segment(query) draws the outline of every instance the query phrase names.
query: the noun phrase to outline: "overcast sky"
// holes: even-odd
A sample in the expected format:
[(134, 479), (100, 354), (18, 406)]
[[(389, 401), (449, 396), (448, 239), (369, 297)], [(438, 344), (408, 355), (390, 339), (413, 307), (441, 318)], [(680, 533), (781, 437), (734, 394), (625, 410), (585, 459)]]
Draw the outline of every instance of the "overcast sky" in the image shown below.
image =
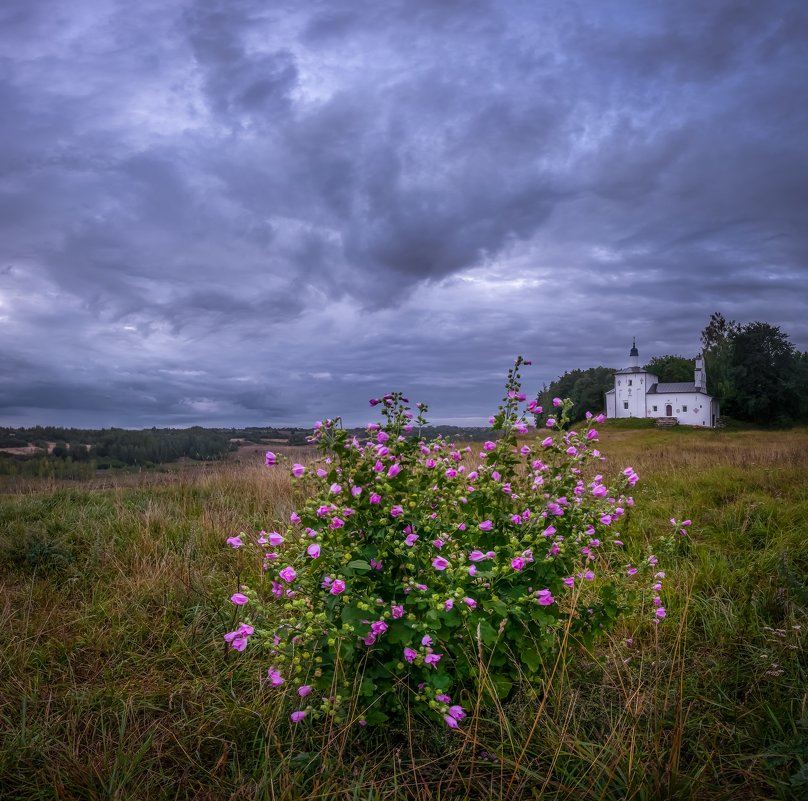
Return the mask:
[(530, 393), (572, 367), (625, 366), (634, 335), (643, 360), (670, 352), (692, 357), (713, 310), (744, 323), (761, 319), (781, 327), (801, 351), (808, 345), (808, 3), (783, 1), (661, 0), (368, 0), (2, 0), (0, 21), (0, 425), (142, 426), (311, 424), (317, 417), (342, 415), (351, 424), (375, 418), (366, 399), (396, 388), (431, 404), (433, 421), (478, 424), (495, 408), (508, 367), (518, 353), (534, 361), (524, 377)]

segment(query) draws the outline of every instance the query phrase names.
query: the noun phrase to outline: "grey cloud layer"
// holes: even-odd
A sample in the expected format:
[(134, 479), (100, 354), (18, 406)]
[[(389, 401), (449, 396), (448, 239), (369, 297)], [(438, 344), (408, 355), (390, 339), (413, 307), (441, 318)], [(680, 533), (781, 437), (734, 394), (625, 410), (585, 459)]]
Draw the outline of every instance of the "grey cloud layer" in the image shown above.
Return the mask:
[(764, 319), (782, 326), (802, 350), (808, 346), (804, 307), (808, 238), (804, 211), (808, 186), (807, 12), (800, 2), (638, 3), (486, 2), (264, 3), (254, 0), (125, 3), (115, 0), (31, 3), (9, 0), (0, 15), (0, 241), (1, 423), (66, 421), (88, 425), (295, 422), (340, 412), (357, 419), (363, 398), (390, 388), (417, 388), (443, 418), (485, 418), (510, 359), (519, 351), (536, 361), (532, 389), (570, 367), (622, 363), (631, 335), (646, 343), (643, 354), (695, 351), (700, 330), (714, 309), (741, 320)]

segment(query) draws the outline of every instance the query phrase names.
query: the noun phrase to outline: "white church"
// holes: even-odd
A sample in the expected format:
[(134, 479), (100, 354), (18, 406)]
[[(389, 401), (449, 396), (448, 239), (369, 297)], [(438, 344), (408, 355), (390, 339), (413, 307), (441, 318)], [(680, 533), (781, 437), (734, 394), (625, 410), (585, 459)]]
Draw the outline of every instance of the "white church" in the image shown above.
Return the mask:
[(629, 366), (617, 371), (614, 376), (614, 388), (606, 392), (606, 414), (608, 418), (656, 418), (663, 422), (705, 427), (715, 427), (719, 414), (719, 402), (707, 394), (704, 361), (702, 354), (696, 356), (694, 382), (659, 383), (658, 377), (639, 366), (639, 353), (634, 340), (629, 357)]

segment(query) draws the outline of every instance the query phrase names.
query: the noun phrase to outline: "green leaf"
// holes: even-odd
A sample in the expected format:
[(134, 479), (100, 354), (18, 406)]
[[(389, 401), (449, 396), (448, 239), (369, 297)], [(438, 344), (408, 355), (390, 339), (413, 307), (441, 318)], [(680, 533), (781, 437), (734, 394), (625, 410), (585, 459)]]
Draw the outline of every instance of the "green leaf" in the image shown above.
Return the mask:
[(509, 694), (513, 686), (513, 682), (506, 677), (499, 674), (490, 675), (490, 679), (499, 698), (504, 700)]
[(368, 571), (372, 569), (369, 563), (363, 560), (352, 560), (347, 566), (347, 568), (355, 570), (361, 570)]
[(495, 630), (487, 620), (481, 620), (479, 626), (480, 637), (486, 646), (491, 646), (498, 640), (498, 634), (496, 628)]
[(390, 644), (402, 644), (407, 645), (413, 640), (413, 633), (411, 628), (406, 624), (400, 621), (396, 621), (391, 623), (385, 637)]
[(373, 725), (385, 722), (388, 718), (387, 714), (376, 708), (371, 708), (364, 715), (364, 719), (369, 725)]
[(523, 645), (519, 650), (519, 655), (522, 662), (532, 673), (538, 672), (542, 665), (541, 657), (538, 651), (533, 647)]
[(431, 677), (429, 683), (435, 690), (446, 691), (451, 687), (452, 679), (448, 673), (441, 673)]

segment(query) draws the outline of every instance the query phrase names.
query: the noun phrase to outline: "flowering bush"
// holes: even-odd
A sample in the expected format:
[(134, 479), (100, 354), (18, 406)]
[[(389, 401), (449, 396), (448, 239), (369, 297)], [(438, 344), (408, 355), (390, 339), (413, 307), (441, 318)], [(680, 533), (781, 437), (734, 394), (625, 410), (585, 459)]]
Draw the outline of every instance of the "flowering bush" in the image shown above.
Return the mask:
[[(663, 577), (652, 554), (639, 565), (627, 564), (618, 529), (633, 501), (627, 494), (639, 478), (631, 468), (624, 470), (618, 486), (609, 487), (598, 472), (598, 417), (588, 416), (581, 430), (568, 430), (570, 403), (556, 398), (546, 433), (528, 442), (525, 416), (542, 413), (520, 390), (521, 357), (509, 372), (505, 397), (491, 423), (501, 437), (484, 443), (479, 453), (457, 448), (441, 438), (426, 442), (416, 432), (425, 422), (426, 405), (417, 404), (416, 419), (403, 395), (395, 392), (369, 402), (381, 410), (382, 422), (368, 424), (366, 438), (353, 437), (334, 420), (317, 423), (311, 439), (323, 456), (311, 465), (294, 464), (291, 472), (300, 485), (300, 506), (281, 530), (228, 538), (231, 548), (256, 548), (264, 576), (256, 588), (242, 587), (231, 599), (244, 616), (239, 628), (224, 635), (231, 648), (241, 651), (254, 641), (269, 654), (268, 683), (294, 698), (293, 722), (327, 716), (339, 722), (378, 723), (420, 704), (456, 728), (466, 715), (462, 704), (479, 692), (505, 697), (518, 681), (542, 683), (565, 638), (589, 644), (612, 626), (642, 592), (650, 592), (654, 605), (653, 621), (659, 622), (666, 614), (659, 594)], [(274, 469), (279, 460), (270, 451), (265, 463)]]

